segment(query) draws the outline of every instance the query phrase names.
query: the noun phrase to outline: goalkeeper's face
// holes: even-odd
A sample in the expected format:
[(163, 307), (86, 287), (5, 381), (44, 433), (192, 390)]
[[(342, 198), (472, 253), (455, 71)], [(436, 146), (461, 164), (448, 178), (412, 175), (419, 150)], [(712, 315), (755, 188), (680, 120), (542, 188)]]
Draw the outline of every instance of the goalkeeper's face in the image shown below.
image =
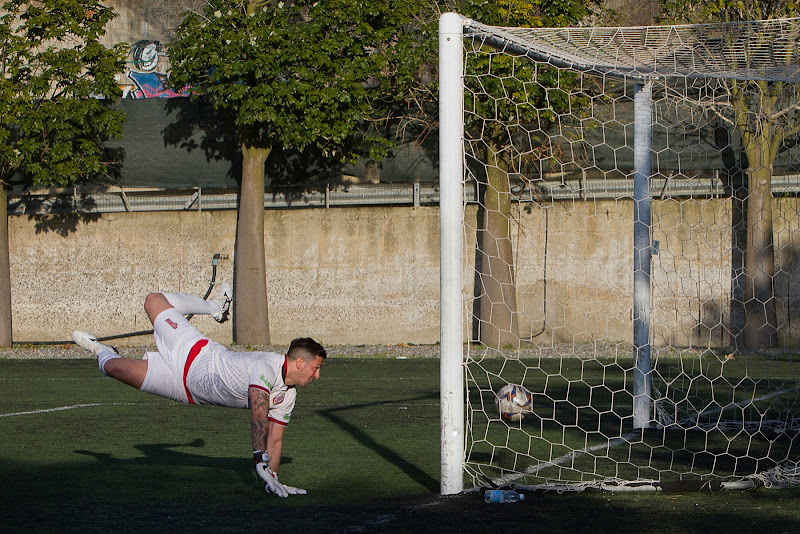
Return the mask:
[(295, 385), (301, 387), (305, 387), (313, 381), (320, 377), (320, 370), (324, 362), (323, 357), (315, 356), (311, 359), (307, 360), (304, 358), (298, 358), (304, 362), (304, 365), (298, 369), (298, 375), (295, 382)]

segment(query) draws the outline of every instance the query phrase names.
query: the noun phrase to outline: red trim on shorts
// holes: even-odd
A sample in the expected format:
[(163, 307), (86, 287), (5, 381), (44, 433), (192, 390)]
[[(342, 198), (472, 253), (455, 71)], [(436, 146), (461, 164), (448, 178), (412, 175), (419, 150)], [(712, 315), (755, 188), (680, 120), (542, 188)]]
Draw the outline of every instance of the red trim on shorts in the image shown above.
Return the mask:
[(272, 422), (285, 427), (288, 426), (288, 423), (284, 421), (279, 420), (271, 417), (267, 418)]
[(189, 404), (195, 404), (194, 400), (189, 390), (186, 382), (189, 369), (191, 365), (202, 349), (204, 347), (208, 344), (209, 340), (207, 339), (202, 339), (194, 344), (190, 351), (184, 368), (183, 381)]

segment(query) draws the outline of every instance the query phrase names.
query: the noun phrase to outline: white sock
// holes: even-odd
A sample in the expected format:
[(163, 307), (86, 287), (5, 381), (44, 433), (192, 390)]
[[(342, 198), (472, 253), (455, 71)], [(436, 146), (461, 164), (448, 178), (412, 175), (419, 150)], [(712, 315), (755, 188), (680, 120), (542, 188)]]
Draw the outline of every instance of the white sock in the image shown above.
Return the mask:
[(220, 311), (221, 305), (217, 300), (204, 300), (198, 296), (182, 293), (165, 293), (163, 294), (171, 305), (183, 315), (193, 315), (198, 314), (205, 315), (209, 315)]
[(98, 364), (101, 372), (107, 376), (109, 375), (104, 371), (104, 366), (109, 359), (120, 358), (119, 355), (109, 348), (104, 347), (97, 350)]

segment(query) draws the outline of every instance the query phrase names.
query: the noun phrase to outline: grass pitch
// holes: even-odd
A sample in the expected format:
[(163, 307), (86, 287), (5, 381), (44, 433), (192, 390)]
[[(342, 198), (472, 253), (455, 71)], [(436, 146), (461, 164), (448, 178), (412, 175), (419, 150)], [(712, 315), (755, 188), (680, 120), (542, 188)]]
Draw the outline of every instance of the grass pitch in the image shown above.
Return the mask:
[(280, 499), (266, 494), (252, 469), (248, 411), (206, 406), (187, 406), (140, 392), (100, 375), (93, 360), (0, 360), (0, 532), (239, 532), (264, 529), (276, 532), (543, 532), (796, 532), (800, 527), (800, 490), (634, 495), (600, 494), (531, 494), (526, 501), (511, 505), (487, 505), (476, 492), (452, 497), (439, 497), (439, 362), (432, 359), (339, 359), (333, 355), (322, 369), (322, 379), (299, 392), (297, 406), (285, 439), (281, 481), (308, 490), (308, 495)]

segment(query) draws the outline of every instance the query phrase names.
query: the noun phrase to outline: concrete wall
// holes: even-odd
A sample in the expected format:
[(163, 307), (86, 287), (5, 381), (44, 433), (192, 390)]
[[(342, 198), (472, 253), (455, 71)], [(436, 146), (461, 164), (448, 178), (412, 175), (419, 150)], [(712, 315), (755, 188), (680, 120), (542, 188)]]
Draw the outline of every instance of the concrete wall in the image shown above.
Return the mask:
[[(311, 335), (328, 344), (436, 343), (438, 339), (439, 262), (438, 209), (434, 207), (364, 207), (354, 208), (270, 210), (265, 212), (268, 290), (272, 340), (281, 345), (299, 335)], [(90, 329), (103, 337), (149, 329), (141, 304), (149, 291), (182, 291), (204, 294), (211, 278), (211, 257), (218, 253), (230, 256), (219, 263), (218, 280), (232, 280), (236, 217), (235, 211), (131, 213), (57, 217), (10, 216), (12, 286), (15, 341), (67, 340), (73, 328)], [(514, 231), (520, 334), (542, 344), (601, 340), (630, 341), (632, 334), (632, 202), (631, 201), (567, 201), (546, 205), (523, 204)], [(654, 239), (659, 241), (659, 254), (653, 257), (652, 333), (655, 345), (729, 346), (738, 330), (732, 280), (740, 261), (731, 248), (734, 213), (730, 199), (654, 201), (653, 205)], [(776, 292), (781, 340), (785, 346), (797, 346), (800, 267), (800, 219), (796, 198), (779, 198), (775, 203)], [(231, 327), (200, 316), (193, 320), (211, 336), (224, 342), (231, 341)], [(471, 275), (476, 255), (469, 251), (465, 292), (471, 296), (476, 281)], [(468, 229), (475, 229), (477, 208), (471, 205), (464, 216)], [(465, 317), (467, 332), (472, 330), (472, 320)], [(467, 241), (474, 244), (474, 234), (467, 230)], [(146, 336), (129, 342), (150, 343)]]
[[(618, 342), (632, 340), (633, 232), (633, 202), (604, 200), (596, 201), (555, 203), (543, 209), (521, 210), (521, 230), (515, 235), (518, 258), (517, 278), (521, 337), (532, 337), (543, 343), (585, 342), (600, 339)], [(680, 346), (709, 344), (710, 329), (714, 332), (714, 344), (729, 344), (730, 338), (721, 336), (720, 329), (730, 326), (732, 256), (730, 251), (732, 215), (730, 200), (706, 199), (681, 202), (670, 200), (652, 202), (653, 239), (659, 242), (659, 254), (652, 257), (651, 333), (655, 344)], [(718, 313), (713, 323), (705, 312), (715, 306)], [(702, 329), (704, 319), (709, 325)]]
[[(519, 223), (513, 226), (520, 335), (543, 345), (601, 340), (630, 342), (632, 336), (633, 232), (633, 205), (631, 201), (566, 201), (541, 205), (523, 204), (517, 214)], [(732, 279), (742, 270), (744, 239), (734, 244), (733, 227), (742, 214), (736, 211), (730, 199), (659, 199), (652, 204), (653, 240), (659, 242), (659, 253), (652, 258), (651, 335), (655, 346), (731, 346), (740, 333), (744, 318), (739, 302), (744, 296)], [(774, 200), (775, 293), (780, 343), (786, 347), (796, 347), (800, 342), (800, 297), (800, 218), (797, 198), (782, 197)], [(468, 224), (474, 229), (474, 219), (468, 218)]]
[(536, 209), (532, 206), (524, 206), (519, 215), (521, 223), (514, 235), (516, 252), (520, 335), (524, 338), (531, 337), (541, 344), (588, 341), (593, 339), (630, 340), (632, 329), (631, 308), (633, 215), (631, 202), (600, 201), (596, 202), (559, 202)]
[[(438, 341), (438, 210), (434, 208), (347, 208), (324, 210), (269, 210), (265, 214), (268, 286), (272, 341), (282, 345), (299, 335), (310, 335), (328, 344), (431, 343)], [(232, 281), (236, 211), (128, 213), (86, 217), (39, 217), (15, 216), (9, 217), (14, 341), (68, 340), (73, 329), (89, 329), (101, 337), (145, 330), (150, 326), (141, 304), (149, 291), (181, 291), (204, 294), (208, 287), (212, 272), (211, 259), (216, 252), (230, 256), (219, 264), (217, 279)], [(222, 343), (231, 341), (231, 323), (219, 325), (206, 316), (192, 319), (203, 330)], [(150, 343), (150, 337), (120, 341), (124, 344)]]

